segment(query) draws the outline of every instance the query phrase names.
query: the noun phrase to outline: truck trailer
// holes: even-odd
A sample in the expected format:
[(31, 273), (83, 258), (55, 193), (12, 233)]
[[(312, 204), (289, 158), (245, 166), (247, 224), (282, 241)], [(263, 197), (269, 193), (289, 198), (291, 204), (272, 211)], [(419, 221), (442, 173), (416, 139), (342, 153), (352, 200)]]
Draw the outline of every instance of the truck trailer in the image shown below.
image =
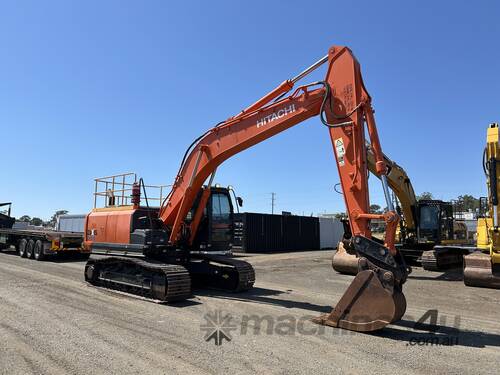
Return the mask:
[(34, 259), (38, 261), (46, 260), (47, 258), (62, 254), (80, 254), (84, 258), (90, 256), (90, 251), (83, 249), (83, 233), (79, 232), (58, 231), (53, 229), (28, 225), (24, 227), (16, 226), (15, 218), (11, 216), (11, 202), (6, 203), (1, 203), (0, 207), (8, 207), (3, 213), (0, 213), (0, 251), (5, 250), (15, 250), (22, 258)]

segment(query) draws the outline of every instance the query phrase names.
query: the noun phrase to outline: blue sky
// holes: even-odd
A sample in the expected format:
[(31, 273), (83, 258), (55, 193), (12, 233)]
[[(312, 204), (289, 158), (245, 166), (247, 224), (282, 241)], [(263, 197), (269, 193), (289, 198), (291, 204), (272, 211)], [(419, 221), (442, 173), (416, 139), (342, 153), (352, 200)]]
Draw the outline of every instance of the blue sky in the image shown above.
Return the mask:
[[(3, 1), (0, 5), (0, 127), (2, 131), (2, 176), (0, 186), (0, 200), (14, 202), (14, 214), (48, 217), (57, 209), (67, 209), (74, 213), (85, 213), (92, 207), (93, 177), (135, 170), (148, 184), (171, 184), (186, 146), (212, 125), (231, 116), (322, 56), (332, 44), (349, 45), (361, 63), (365, 83), (372, 98), (383, 150), (408, 171), (417, 192), (430, 191), (438, 198), (451, 199), (461, 194), (484, 195), (486, 190), (480, 161), (488, 123), (500, 120), (500, 6), (498, 1), (355, 1), (251, 1), (44, 1)], [(316, 117), (240, 154), (220, 166), (216, 181), (224, 185), (232, 184), (244, 198), (246, 211), (270, 212), (272, 191), (276, 193), (276, 209), (300, 214), (344, 211), (343, 199), (332, 188), (339, 181), (327, 131)], [(383, 197), (377, 180), (372, 177), (372, 202), (381, 204)], [(310, 81), (322, 78), (324, 70), (309, 77)]]

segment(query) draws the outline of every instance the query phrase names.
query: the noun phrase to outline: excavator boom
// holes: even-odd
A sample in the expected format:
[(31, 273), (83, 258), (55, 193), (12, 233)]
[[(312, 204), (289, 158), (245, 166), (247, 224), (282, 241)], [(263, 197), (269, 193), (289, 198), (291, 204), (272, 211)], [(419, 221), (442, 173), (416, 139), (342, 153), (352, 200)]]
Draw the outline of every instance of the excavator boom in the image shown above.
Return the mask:
[[(408, 271), (397, 251), (394, 243), (399, 217), (392, 206), (387, 179), (387, 169), (379, 140), (370, 97), (364, 86), (358, 61), (346, 46), (332, 46), (327, 55), (293, 79), (288, 80), (241, 112), (216, 126), (197, 139), (187, 151), (170, 193), (160, 208), (159, 217), (166, 227), (171, 228), (169, 241), (172, 247), (190, 237), (197, 231), (196, 220), (187, 225), (185, 219), (200, 189), (209, 176), (214, 174), (219, 165), (232, 156), (314, 116), (319, 116), (322, 122), (328, 129), (333, 148), (351, 228), (353, 245), (360, 258), (359, 263), (360, 272), (332, 313), (318, 318), (318, 323), (362, 331), (379, 329), (400, 318), (406, 309), (406, 305), (402, 290)], [(365, 129), (368, 133), (376, 172), (380, 176), (386, 197), (388, 211), (384, 214), (369, 213), (368, 174), (366, 156)], [(297, 81), (324, 63), (328, 63), (325, 80), (298, 87), (286, 97)], [(386, 223), (385, 246), (372, 240), (369, 223), (373, 219), (383, 219)]]
[[(170, 242), (174, 244), (180, 239), (184, 219), (191, 208), (198, 192), (205, 181), (223, 161), (240, 152), (314, 116), (320, 115), (324, 124), (328, 126), (351, 224), (353, 234), (372, 238), (368, 223), (371, 219), (380, 218), (386, 219), (391, 225), (386, 237), (386, 242), (392, 254), (395, 255), (394, 240), (398, 217), (393, 211), (386, 216), (369, 214), (369, 206), (365, 144), (365, 119), (369, 135), (377, 173), (384, 177), (387, 172), (371, 107), (371, 99), (363, 84), (359, 65), (349, 48), (335, 46), (330, 49), (328, 57), (322, 59), (311, 67), (317, 68), (320, 62), (328, 61), (328, 69), (325, 81), (299, 87), (289, 96), (270, 103), (274, 99), (293, 87), (293, 80), (287, 81), (239, 114), (223, 122), (208, 131), (195, 142), (183, 161), (170, 193), (163, 203), (159, 216), (166, 226), (171, 227)], [(190, 228), (192, 233), (197, 228)]]

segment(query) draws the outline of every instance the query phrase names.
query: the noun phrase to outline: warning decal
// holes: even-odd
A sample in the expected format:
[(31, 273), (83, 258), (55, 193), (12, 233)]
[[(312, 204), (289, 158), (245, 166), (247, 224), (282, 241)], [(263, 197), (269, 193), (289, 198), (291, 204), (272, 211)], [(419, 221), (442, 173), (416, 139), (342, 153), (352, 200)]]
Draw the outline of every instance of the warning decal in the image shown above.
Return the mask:
[(344, 166), (345, 164), (344, 156), (345, 154), (344, 142), (343, 142), (342, 138), (339, 138), (334, 141), (337, 158), (337, 159), (339, 166)]

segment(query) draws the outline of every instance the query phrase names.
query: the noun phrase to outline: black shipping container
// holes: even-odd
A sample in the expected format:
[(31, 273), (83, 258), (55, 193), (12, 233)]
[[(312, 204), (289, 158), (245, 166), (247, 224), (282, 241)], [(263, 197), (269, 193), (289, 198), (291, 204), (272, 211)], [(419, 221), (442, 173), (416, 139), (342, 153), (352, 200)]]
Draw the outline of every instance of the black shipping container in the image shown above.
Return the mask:
[(314, 217), (283, 215), (277, 215), (254, 213), (242, 213), (233, 215), (235, 224), (233, 251), (238, 252), (247, 252), (254, 253), (280, 251), (290, 251), (313, 250), (318, 250), (320, 245), (319, 224), (319, 219)]

